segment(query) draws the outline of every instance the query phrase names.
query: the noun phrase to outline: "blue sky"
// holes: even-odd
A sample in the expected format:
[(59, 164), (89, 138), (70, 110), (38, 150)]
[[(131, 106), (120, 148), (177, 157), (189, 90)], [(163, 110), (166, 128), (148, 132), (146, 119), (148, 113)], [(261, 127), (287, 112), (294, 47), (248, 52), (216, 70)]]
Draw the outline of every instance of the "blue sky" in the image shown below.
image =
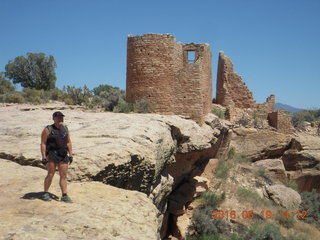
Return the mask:
[(316, 0), (180, 0), (13, 0), (0, 0), (0, 71), (4, 71), (5, 65), (11, 60), (28, 52), (41, 52), (55, 57), (57, 64), (57, 87), (62, 88), (63, 85), (87, 86), (92, 89), (100, 84), (108, 84), (125, 89), (126, 75), (126, 47), (128, 34), (141, 35), (147, 33), (170, 33), (181, 43), (209, 43), (213, 55), (212, 60), (214, 97), (215, 91), (218, 54), (221, 49), (233, 61), (235, 70), (242, 78), (252, 92), (258, 103), (264, 102), (270, 94), (276, 94), (276, 101), (302, 108), (320, 108), (320, 32), (320, 1)]

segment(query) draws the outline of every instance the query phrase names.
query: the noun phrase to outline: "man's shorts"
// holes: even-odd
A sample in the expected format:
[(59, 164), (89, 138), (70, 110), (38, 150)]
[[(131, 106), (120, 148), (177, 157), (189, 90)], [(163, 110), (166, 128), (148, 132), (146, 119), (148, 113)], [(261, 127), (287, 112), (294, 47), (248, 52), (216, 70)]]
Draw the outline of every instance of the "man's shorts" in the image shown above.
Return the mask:
[(69, 156), (67, 156), (67, 152), (60, 153), (62, 152), (58, 150), (52, 150), (51, 152), (50, 150), (47, 156), (48, 157), (48, 161), (51, 161), (55, 163), (66, 162), (67, 164), (70, 160)]

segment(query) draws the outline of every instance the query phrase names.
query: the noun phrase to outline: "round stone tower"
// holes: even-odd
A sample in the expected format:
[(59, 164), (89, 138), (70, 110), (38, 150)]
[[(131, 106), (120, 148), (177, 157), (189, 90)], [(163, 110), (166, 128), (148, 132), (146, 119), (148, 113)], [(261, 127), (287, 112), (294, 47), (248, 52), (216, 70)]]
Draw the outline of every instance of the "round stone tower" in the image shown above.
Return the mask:
[(175, 38), (169, 34), (145, 34), (141, 36), (128, 35), (127, 52), (127, 70), (126, 95), (127, 101), (132, 103), (142, 99), (147, 99), (154, 107), (155, 112), (163, 114), (174, 114), (183, 116), (194, 120), (201, 125), (204, 121), (204, 116), (211, 111), (212, 87), (211, 58), (210, 48), (208, 44), (184, 44), (177, 42)]
[(160, 112), (166, 114), (174, 114), (174, 93), (175, 75), (177, 70), (182, 63), (182, 44), (177, 43), (174, 37), (168, 34), (146, 34), (142, 36), (128, 36), (127, 51), (127, 77), (126, 96), (128, 102), (134, 102), (143, 98), (148, 99), (155, 108), (155, 112)]

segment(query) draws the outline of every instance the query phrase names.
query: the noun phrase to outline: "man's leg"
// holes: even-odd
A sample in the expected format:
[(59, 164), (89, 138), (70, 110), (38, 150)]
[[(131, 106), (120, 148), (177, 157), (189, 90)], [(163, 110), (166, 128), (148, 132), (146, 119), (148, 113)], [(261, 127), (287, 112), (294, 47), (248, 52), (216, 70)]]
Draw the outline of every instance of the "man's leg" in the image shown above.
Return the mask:
[(44, 192), (48, 192), (51, 185), (52, 181), (53, 178), (55, 173), (56, 165), (53, 161), (49, 161), (46, 166), (48, 171), (47, 175), (44, 181)]
[(59, 182), (62, 193), (63, 194), (67, 194), (67, 175), (68, 167), (68, 163), (64, 162), (60, 162), (58, 166), (59, 173), (60, 177), (60, 182)]
[(69, 203), (71, 203), (73, 202), (69, 196), (67, 194), (67, 179), (68, 163), (64, 162), (60, 162), (58, 166), (60, 177), (60, 186), (62, 193), (61, 201)]

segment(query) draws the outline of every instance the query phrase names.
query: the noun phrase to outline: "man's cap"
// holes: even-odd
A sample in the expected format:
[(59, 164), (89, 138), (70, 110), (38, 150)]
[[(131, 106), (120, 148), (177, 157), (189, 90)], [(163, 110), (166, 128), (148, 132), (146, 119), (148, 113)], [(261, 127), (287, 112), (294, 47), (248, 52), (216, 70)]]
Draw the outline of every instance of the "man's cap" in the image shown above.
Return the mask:
[(64, 117), (65, 116), (62, 112), (58, 111), (53, 113), (53, 117), (62, 117), (60, 116)]

